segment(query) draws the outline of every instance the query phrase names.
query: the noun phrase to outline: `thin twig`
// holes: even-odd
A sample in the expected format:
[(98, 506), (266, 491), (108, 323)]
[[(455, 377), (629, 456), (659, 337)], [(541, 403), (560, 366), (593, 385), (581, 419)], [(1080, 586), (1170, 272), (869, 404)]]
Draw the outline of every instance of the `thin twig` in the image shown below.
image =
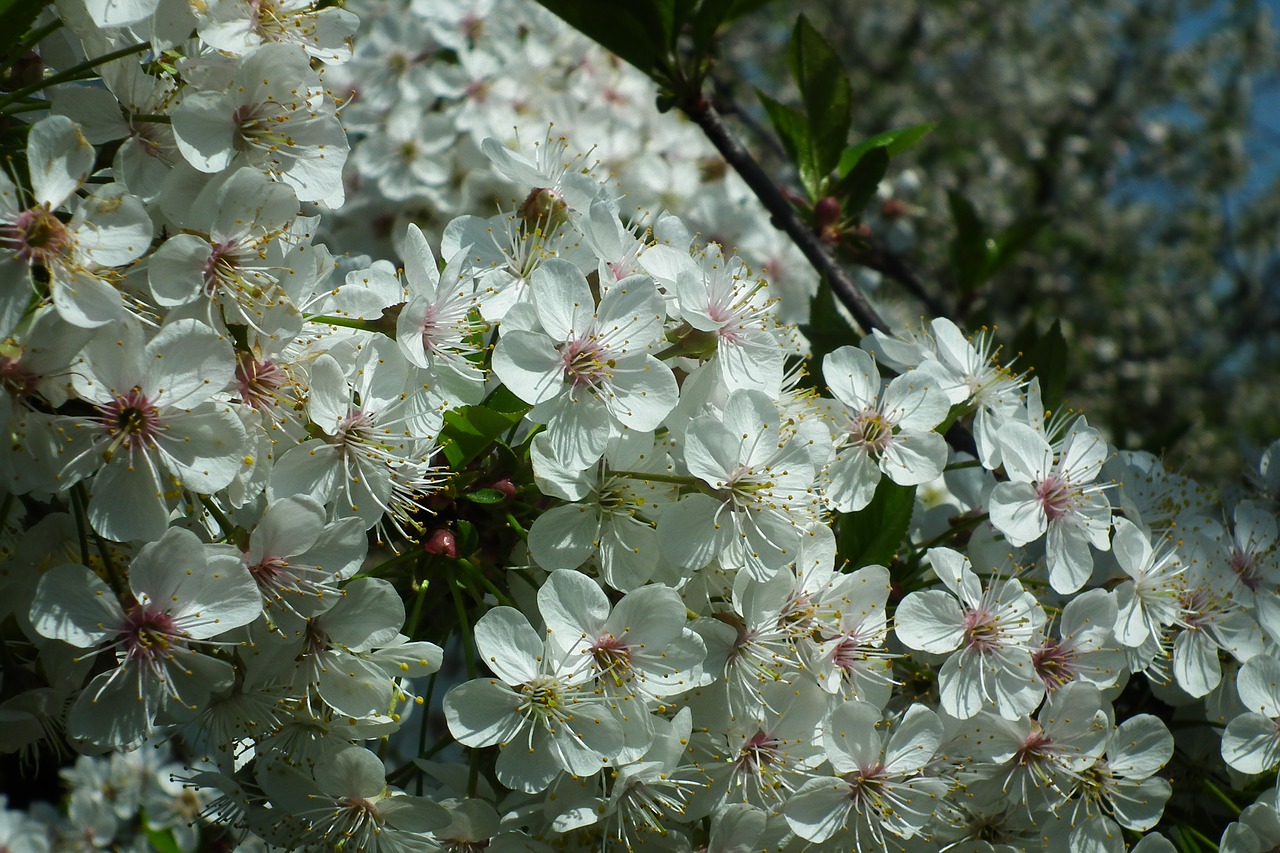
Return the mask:
[(871, 305), (852, 278), (831, 256), (816, 234), (801, 219), (775, 183), (734, 135), (720, 115), (705, 98), (700, 96), (682, 106), (682, 110), (700, 128), (726, 161), (738, 172), (770, 214), (774, 225), (788, 235), (818, 273), (824, 279), (864, 332), (878, 329), (887, 333), (890, 327)]

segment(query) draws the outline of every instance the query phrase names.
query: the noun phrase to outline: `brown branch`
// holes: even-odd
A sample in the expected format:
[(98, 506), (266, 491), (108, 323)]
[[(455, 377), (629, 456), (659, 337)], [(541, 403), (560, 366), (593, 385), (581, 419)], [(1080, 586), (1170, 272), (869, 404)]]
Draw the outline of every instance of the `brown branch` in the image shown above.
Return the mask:
[(887, 333), (889, 326), (870, 304), (857, 285), (844, 269), (835, 262), (819, 238), (807, 224), (803, 222), (775, 183), (733, 134), (720, 115), (705, 98), (699, 97), (694, 101), (682, 105), (682, 109), (689, 118), (700, 127), (728, 164), (737, 171), (770, 214), (774, 225), (788, 235), (866, 333), (878, 329)]

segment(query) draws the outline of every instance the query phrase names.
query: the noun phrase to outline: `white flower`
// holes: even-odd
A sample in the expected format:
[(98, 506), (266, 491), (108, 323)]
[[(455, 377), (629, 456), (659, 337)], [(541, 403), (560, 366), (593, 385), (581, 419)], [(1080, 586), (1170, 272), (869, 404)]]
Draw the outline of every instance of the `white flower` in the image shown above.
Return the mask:
[(1237, 675), (1237, 684), (1241, 701), (1249, 711), (1233, 718), (1223, 732), (1221, 750), (1223, 758), (1233, 768), (1245, 774), (1265, 773), (1280, 765), (1280, 661), (1266, 655), (1259, 655), (1245, 662)]
[(1038, 602), (1016, 579), (999, 580), (995, 577), (984, 590), (967, 557), (944, 547), (929, 550), (930, 565), (949, 590), (916, 590), (899, 604), (894, 621), (896, 636), (910, 648), (937, 654), (952, 653), (942, 667), (938, 677), (941, 708), (959, 719), (968, 719), (988, 705), (994, 705), (998, 715), (1013, 720), (1032, 711), (1043, 696), (1044, 686), (1036, 674), (1032, 657), (1034, 639), (1047, 617)]
[(591, 670), (547, 651), (542, 640), (519, 612), (510, 607), (496, 607), (481, 617), (474, 628), (477, 651), (497, 678), (472, 680), (450, 691), (443, 706), (451, 734), (467, 747), (500, 746), (496, 770), (498, 778), (507, 788), (535, 793), (546, 789), (561, 771), (588, 778), (611, 764), (624, 749), (623, 727), (606, 699), (597, 692)]
[(1089, 579), (1094, 565), (1089, 547), (1108, 550), (1112, 511), (1101, 484), (1094, 484), (1109, 450), (1100, 433), (1076, 422), (1057, 453), (1043, 434), (1029, 426), (1010, 420), (999, 429), (1003, 463), (1010, 480), (997, 485), (990, 498), (990, 522), (1016, 547), (1033, 542), (1048, 532), (1046, 551), (1050, 583), (1055, 591), (1068, 595), (1080, 589)]
[(788, 823), (799, 836), (818, 843), (833, 838), (840, 832), (851, 832), (853, 838), (841, 841), (858, 850), (873, 846), (887, 850), (885, 834), (907, 839), (914, 837), (929, 820), (950, 784), (942, 778), (921, 773), (935, 757), (943, 740), (943, 725), (934, 712), (920, 704), (912, 704), (900, 720), (884, 727), (878, 708), (854, 700), (837, 706), (822, 730), (822, 743), (836, 777), (817, 777), (805, 783), (790, 798), (782, 810)]
[(265, 44), (237, 68), (233, 82), (225, 91), (197, 91), (186, 94), (172, 112), (172, 123), (179, 151), (192, 166), (205, 173), (217, 173), (242, 164), (261, 170), (291, 187), (300, 201), (322, 201), (334, 208), (343, 200), (342, 169), (348, 150), (346, 135), (336, 115), (334, 102), (324, 91), (306, 53), (300, 47), (281, 44)]
[(678, 390), (672, 370), (648, 352), (648, 347), (662, 338), (665, 309), (651, 279), (636, 275), (613, 284), (597, 306), (589, 286), (576, 265), (552, 258), (533, 272), (533, 307), (541, 329), (506, 329), (493, 352), (493, 370), (514, 394), (536, 406), (528, 417), (547, 426), (550, 453), (568, 468), (583, 469), (599, 460), (609, 440), (624, 427), (641, 431), (655, 430), (678, 400)]
[(823, 375), (836, 399), (844, 406), (836, 415), (836, 456), (828, 468), (827, 502), (836, 510), (847, 513), (862, 509), (871, 501), (882, 474), (902, 486), (918, 485), (939, 477), (946, 463), (947, 450), (944, 438), (932, 430), (945, 420), (950, 406), (947, 396), (928, 374), (909, 372), (894, 378), (884, 389), (873, 358), (862, 350), (846, 345), (828, 354), (823, 360)]
[(211, 692), (231, 684), (231, 665), (198, 652), (192, 645), (252, 622), (262, 612), (261, 597), (234, 549), (203, 545), (191, 532), (175, 527), (140, 550), (128, 569), (133, 602), (125, 609), (102, 580), (82, 565), (65, 565), (49, 571), (42, 579), (32, 606), (32, 622), (42, 635), (82, 648), (113, 652), (117, 666), (95, 677), (76, 701), (68, 718), (68, 734), (103, 746), (128, 747), (148, 735), (159, 714), (172, 706), (198, 710)]
[(113, 540), (158, 539), (165, 530), (176, 487), (207, 495), (226, 487), (251, 458), (245, 456), (248, 437), (243, 423), (230, 406), (215, 399), (232, 380), (235, 363), (230, 344), (208, 327), (194, 320), (177, 320), (165, 326), (144, 346), (140, 327), (132, 322), (121, 325), (116, 335), (99, 334), (83, 350), (71, 379), (78, 395), (97, 410), (96, 418), (64, 418), (59, 424), (68, 444), (63, 449), (63, 475), (78, 479), (96, 471), (87, 516), (97, 532)]
[(664, 512), (657, 527), (664, 554), (677, 565), (698, 569), (718, 557), (725, 566), (744, 570), (755, 580), (766, 580), (795, 560), (803, 529), (818, 516), (809, 448), (797, 437), (783, 433), (783, 419), (773, 402), (761, 391), (741, 390), (731, 393), (720, 418), (705, 414), (694, 419), (685, 430), (684, 459), (691, 474), (708, 485), (712, 494), (694, 493)]

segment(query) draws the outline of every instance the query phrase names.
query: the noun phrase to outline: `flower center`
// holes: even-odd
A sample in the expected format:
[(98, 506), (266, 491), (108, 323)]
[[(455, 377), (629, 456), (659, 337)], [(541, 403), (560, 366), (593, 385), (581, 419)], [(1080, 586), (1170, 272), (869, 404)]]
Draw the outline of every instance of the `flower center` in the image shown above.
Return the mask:
[(854, 417), (848, 428), (851, 444), (862, 449), (874, 458), (878, 458), (891, 445), (893, 438), (893, 424), (878, 411), (868, 410)]
[(1001, 632), (995, 615), (981, 609), (973, 609), (965, 612), (964, 644), (981, 653), (986, 653), (998, 648)]
[(110, 437), (110, 443), (102, 455), (108, 463), (121, 446), (129, 452), (152, 445), (162, 427), (158, 409), (139, 388), (135, 387), (123, 395), (118, 396), (102, 408), (101, 423)]
[(124, 648), (129, 659), (152, 660), (156, 658), (167, 657), (172, 646), (184, 636), (176, 626), (174, 619), (168, 612), (152, 609), (141, 604), (135, 604), (126, 615), (124, 625)]
[(777, 760), (781, 745), (779, 740), (761, 730), (755, 734), (742, 745), (736, 765), (742, 772), (756, 772), (772, 764)]
[(1051, 476), (1038, 484), (1036, 490), (1036, 496), (1050, 522), (1055, 521), (1068, 513), (1072, 507), (1072, 492), (1069, 484), (1065, 479), (1055, 476)]
[(519, 687), (524, 698), (518, 710), (525, 716), (548, 723), (567, 719), (571, 716), (565, 709), (566, 703), (560, 683), (550, 676), (538, 676)]
[(606, 358), (597, 342), (588, 338), (580, 338), (565, 344), (560, 354), (563, 367), (570, 382), (577, 387), (596, 387), (602, 379), (608, 379), (609, 371), (617, 365), (614, 359)]
[(631, 661), (632, 653), (628, 644), (610, 634), (599, 638), (592, 646), (590, 650), (597, 668), (601, 675), (610, 675), (615, 686), (620, 688), (631, 676)]
[(0, 227), (0, 246), (15, 251), (19, 259), (42, 265), (62, 253), (71, 243), (70, 232), (51, 210), (43, 205), (17, 214), (10, 223)]
[(1049, 690), (1054, 690), (1072, 680), (1075, 668), (1077, 653), (1075, 649), (1061, 645), (1058, 641), (1052, 638), (1046, 638), (1043, 645), (1033, 653), (1033, 664), (1037, 674)]

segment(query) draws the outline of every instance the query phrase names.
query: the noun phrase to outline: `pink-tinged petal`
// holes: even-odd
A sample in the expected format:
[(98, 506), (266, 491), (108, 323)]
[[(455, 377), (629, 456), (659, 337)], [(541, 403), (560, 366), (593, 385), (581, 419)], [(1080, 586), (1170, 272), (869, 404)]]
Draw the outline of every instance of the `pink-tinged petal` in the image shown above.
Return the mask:
[(1012, 481), (1023, 483), (1037, 483), (1043, 481), (1052, 469), (1053, 463), (1053, 451), (1045, 437), (1028, 425), (1017, 421), (1008, 421), (1000, 432), (1003, 463), (1007, 474)]
[(84, 566), (77, 564), (66, 564), (49, 570), (41, 577), (31, 607), (32, 625), (41, 636), (62, 641), (81, 648), (92, 648), (116, 636), (124, 619), (124, 613), (114, 595), (104, 581)]
[[(610, 611), (610, 604), (604, 593), (595, 582), (580, 572), (569, 570), (559, 570), (551, 573), (537, 594), (539, 612), (544, 620), (549, 641), (567, 652), (585, 653), (601, 631)], [(571, 653), (570, 662), (575, 659)]]
[(503, 335), (495, 346), (492, 360), (494, 372), (517, 397), (531, 404), (537, 404), (554, 398), (561, 390), (564, 384), (565, 366), (551, 339), (538, 332), (515, 330)]
[(27, 140), (27, 152), (33, 193), (37, 202), (55, 208), (63, 204), (85, 181), (91, 172), (96, 152), (72, 120), (64, 116), (54, 115), (43, 119), (31, 127)]
[(176, 627), (196, 639), (206, 639), (252, 621), (261, 613), (261, 598), (239, 555), (204, 545), (191, 531), (174, 527), (141, 548), (129, 568), (130, 587), (139, 601), (145, 604), (152, 602), (172, 615), (177, 623)]
[(600, 520), (595, 510), (587, 505), (570, 504), (551, 509), (539, 516), (529, 530), (528, 541), (529, 552), (538, 564), (547, 570), (579, 568), (595, 551), (600, 537)]
[(108, 184), (97, 189), (81, 202), (69, 226), (75, 237), (77, 251), (86, 256), (92, 263), (107, 267), (119, 267), (131, 263), (142, 255), (150, 246), (154, 232), (153, 223), (141, 201), (127, 192), (122, 184)]
[(478, 652), (485, 665), (505, 682), (513, 686), (526, 683), (537, 677), (539, 673), (538, 664), (544, 653), (544, 641), (531, 626), (523, 614), (511, 607), (501, 606), (488, 611), (475, 625), (475, 639)]
[(894, 630), (899, 639), (909, 648), (934, 653), (944, 653), (952, 651), (959, 647), (964, 637), (964, 618), (956, 598), (943, 590), (924, 590), (909, 593), (898, 606), (894, 621)]
[(567, 261), (553, 258), (544, 262), (530, 276), (533, 302), (538, 319), (548, 336), (558, 342), (572, 340), (585, 334), (590, 330), (596, 311), (596, 304), (584, 276), (577, 266)]
[(873, 359), (867, 352), (852, 346), (843, 346), (828, 354), (823, 361), (823, 376), (833, 395), (844, 404), (855, 410), (861, 410), (875, 405), (880, 395), (881, 378)]
[(1021, 546), (1039, 539), (1048, 529), (1048, 519), (1043, 507), (1036, 495), (1035, 488), (1028, 482), (1004, 482), (997, 484), (991, 495), (989, 508), (991, 524), (1013, 545)]
[(657, 531), (663, 554), (676, 565), (688, 569), (696, 569), (707, 565), (723, 551), (733, 535), (732, 525), (720, 518), (725, 504), (707, 495), (693, 493), (666, 510), (659, 521)]
[(475, 748), (506, 744), (516, 738), (525, 721), (519, 712), (521, 697), (509, 687), (496, 680), (478, 679), (458, 686), (449, 692), (444, 703), (445, 718), (451, 734), (462, 744)]

